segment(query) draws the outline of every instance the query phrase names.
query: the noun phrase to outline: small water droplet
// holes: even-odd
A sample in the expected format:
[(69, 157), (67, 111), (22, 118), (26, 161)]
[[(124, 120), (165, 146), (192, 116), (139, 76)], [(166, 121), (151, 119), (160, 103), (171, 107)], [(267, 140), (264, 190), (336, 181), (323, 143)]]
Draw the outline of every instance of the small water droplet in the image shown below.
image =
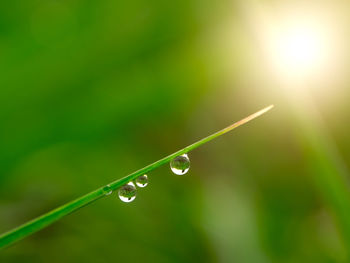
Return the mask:
[(107, 185), (102, 188), (104, 189), (102, 189), (105, 195), (109, 195), (112, 194), (113, 191), (112, 190), (110, 186), (111, 185)]
[(147, 186), (148, 184), (148, 176), (146, 174), (139, 176), (136, 180), (136, 184), (137, 186), (142, 188)]
[(170, 165), (172, 172), (178, 175), (183, 175), (187, 173), (190, 167), (190, 161), (186, 153), (182, 155), (178, 156), (171, 160)]
[(118, 192), (118, 195), (121, 201), (122, 200), (124, 202), (132, 202), (136, 197), (136, 188), (134, 184), (135, 183), (130, 182), (129, 183), (121, 187)]

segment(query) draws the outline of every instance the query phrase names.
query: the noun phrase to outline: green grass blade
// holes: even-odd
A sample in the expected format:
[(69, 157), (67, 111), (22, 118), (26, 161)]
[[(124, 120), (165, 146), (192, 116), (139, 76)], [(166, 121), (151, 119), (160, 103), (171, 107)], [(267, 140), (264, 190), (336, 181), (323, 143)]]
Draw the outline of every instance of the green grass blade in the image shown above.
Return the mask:
[[(20, 226), (5, 233), (0, 236), (0, 249), (7, 247), (24, 238), (42, 229), (65, 216), (105, 196), (104, 186), (100, 188), (72, 201), (53, 210)], [(109, 184), (110, 188), (114, 191), (130, 181), (135, 179), (139, 176), (149, 172), (167, 163), (174, 158), (179, 155), (185, 154), (202, 145), (236, 128), (260, 116), (273, 108), (273, 104), (233, 124), (215, 133), (192, 144), (172, 154), (149, 165), (137, 171), (136, 171), (125, 177), (115, 181)]]

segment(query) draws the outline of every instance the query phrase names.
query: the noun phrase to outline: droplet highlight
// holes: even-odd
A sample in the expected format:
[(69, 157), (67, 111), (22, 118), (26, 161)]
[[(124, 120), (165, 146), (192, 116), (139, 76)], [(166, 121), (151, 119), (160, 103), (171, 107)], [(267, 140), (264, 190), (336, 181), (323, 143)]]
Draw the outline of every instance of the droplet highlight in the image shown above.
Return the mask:
[(183, 175), (187, 173), (190, 167), (190, 161), (187, 155), (188, 154), (183, 154), (174, 158), (170, 163), (170, 167), (173, 173), (179, 175)]
[(118, 195), (121, 201), (126, 202), (132, 202), (136, 197), (136, 193), (137, 191), (135, 186), (134, 183), (130, 182), (129, 183), (121, 187), (118, 191)]
[(135, 180), (137, 186), (142, 188), (147, 186), (148, 184), (148, 176), (145, 174), (140, 176)]
[(105, 195), (109, 195), (113, 193), (111, 192), (113, 192), (111, 187), (109, 186), (111, 185), (107, 185), (102, 188), (102, 189)]

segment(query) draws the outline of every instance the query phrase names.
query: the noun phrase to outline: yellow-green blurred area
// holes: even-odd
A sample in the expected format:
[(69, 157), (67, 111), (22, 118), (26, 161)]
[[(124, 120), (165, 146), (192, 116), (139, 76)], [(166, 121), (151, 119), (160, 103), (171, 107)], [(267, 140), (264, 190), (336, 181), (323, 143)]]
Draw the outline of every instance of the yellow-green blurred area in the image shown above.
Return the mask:
[[(122, 203), (115, 193), (66, 217), (41, 231), (0, 252), (0, 262), (53, 262), (337, 262), (349, 262), (350, 210), (347, 166), (350, 162), (349, 53), (350, 4), (346, 1), (188, 0), (171, 1), (151, 0), (112, 0), (90, 1), (43, 0), (21, 1), (0, 2), (0, 233), (4, 232), (90, 191), (139, 169), (268, 105), (274, 104), (275, 108), (263, 116), (189, 153), (191, 167), (186, 176), (173, 175), (167, 165), (149, 173), (149, 186), (138, 190), (137, 198), (131, 203)], [(328, 56), (327, 62), (316, 59), (320, 39), (313, 38), (306, 50), (302, 39), (301, 50), (284, 51), (268, 44), (279, 36), (271, 27), (277, 26), (285, 34), (284, 21), (302, 21), (315, 18), (311, 32), (321, 29), (321, 34), (327, 41), (327, 49), (319, 49), (319, 53)], [(286, 62), (284, 53), (298, 59)], [(307, 76), (301, 71), (308, 67)], [(311, 67), (312, 61), (320, 67)]]

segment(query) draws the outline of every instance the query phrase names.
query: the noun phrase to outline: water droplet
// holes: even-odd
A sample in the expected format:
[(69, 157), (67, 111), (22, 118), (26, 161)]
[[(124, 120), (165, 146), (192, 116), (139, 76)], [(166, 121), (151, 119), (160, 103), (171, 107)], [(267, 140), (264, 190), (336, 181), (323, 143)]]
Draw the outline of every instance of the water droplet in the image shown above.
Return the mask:
[(132, 202), (136, 197), (136, 188), (134, 184), (135, 183), (130, 182), (129, 183), (121, 187), (118, 192), (119, 198), (124, 202)]
[(136, 179), (136, 184), (137, 186), (142, 188), (147, 186), (148, 184), (148, 177), (145, 173), (144, 175), (140, 176)]
[(107, 185), (102, 188), (104, 189), (102, 189), (105, 195), (109, 195), (112, 194), (113, 191), (112, 190), (110, 186), (111, 185)]
[(172, 172), (178, 175), (183, 175), (187, 173), (190, 167), (190, 161), (187, 155), (188, 154), (183, 154), (183, 155), (175, 157), (172, 161), (171, 159), (170, 165)]

